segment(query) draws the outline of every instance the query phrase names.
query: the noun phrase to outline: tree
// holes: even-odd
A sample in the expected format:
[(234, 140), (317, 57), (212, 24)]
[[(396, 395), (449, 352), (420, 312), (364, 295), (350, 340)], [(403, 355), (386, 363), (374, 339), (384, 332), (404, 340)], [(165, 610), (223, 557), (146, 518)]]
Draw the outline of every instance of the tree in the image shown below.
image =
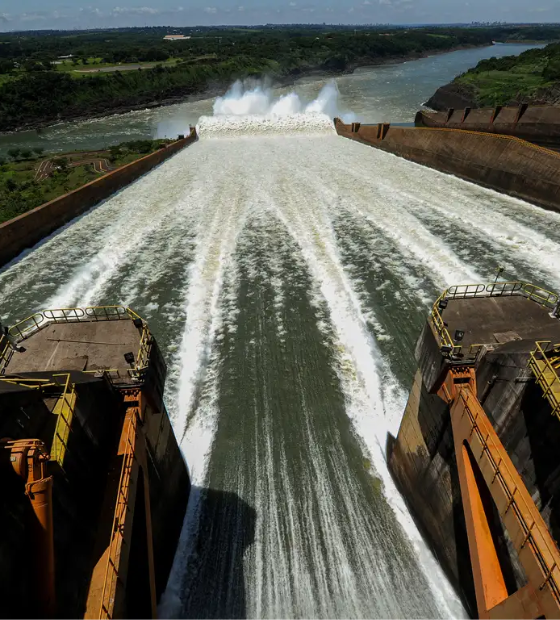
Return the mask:
[(558, 58), (553, 58), (549, 60), (543, 72), (543, 77), (548, 81), (560, 81), (560, 57)]
[(27, 148), (26, 148), (21, 151), (21, 155), (23, 159), (30, 159), (32, 156), (32, 150)]
[(62, 158), (56, 158), (52, 160), (52, 162), (55, 168), (57, 168), (62, 172), (66, 172), (68, 168), (68, 159), (64, 157), (60, 157)]
[(11, 159), (16, 160), (20, 157), (21, 151), (21, 149), (19, 148), (12, 148), (8, 150), (8, 154)]
[(10, 60), (0, 59), (0, 74), (9, 74), (13, 71), (14, 67), (13, 61)]
[(110, 150), (110, 153), (109, 160), (113, 163), (122, 155), (121, 150), (119, 146), (111, 146), (109, 150)]
[(42, 155), (44, 153), (45, 149), (42, 147), (34, 147), (33, 150), (38, 157)]

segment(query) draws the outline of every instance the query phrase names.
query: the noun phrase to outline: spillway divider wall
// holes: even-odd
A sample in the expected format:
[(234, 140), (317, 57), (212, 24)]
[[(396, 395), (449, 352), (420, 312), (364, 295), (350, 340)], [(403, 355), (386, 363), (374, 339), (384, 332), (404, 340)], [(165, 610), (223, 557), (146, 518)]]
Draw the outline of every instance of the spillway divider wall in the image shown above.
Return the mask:
[(40, 206), (0, 225), (0, 268), (28, 248), (31, 247), (71, 220), (135, 181), (140, 177), (198, 139), (196, 129), (192, 127), (189, 135), (174, 142), (166, 147), (119, 168), (77, 189)]

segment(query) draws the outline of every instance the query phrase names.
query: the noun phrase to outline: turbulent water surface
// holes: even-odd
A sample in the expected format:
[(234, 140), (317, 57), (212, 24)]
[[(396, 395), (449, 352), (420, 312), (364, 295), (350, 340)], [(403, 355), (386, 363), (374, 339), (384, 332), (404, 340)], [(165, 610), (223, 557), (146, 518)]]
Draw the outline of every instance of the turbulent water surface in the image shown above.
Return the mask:
[[(388, 432), (396, 435), (414, 370), (413, 347), (431, 301), (446, 284), (486, 280), (500, 263), (517, 276), (560, 288), (560, 216), (336, 136), (323, 112), (331, 104), (328, 91), (311, 108), (292, 98), (279, 102), (263, 91), (232, 94), (236, 101), (214, 111), (248, 115), (208, 117), (200, 120), (201, 140), (73, 223), (0, 272), (0, 317), (13, 321), (35, 309), (121, 303), (132, 307), (148, 320), (168, 360), (170, 370), (166, 399), (180, 443), (190, 464), (194, 488), (161, 615), (193, 617), (458, 617), (465, 613), (419, 535), (386, 469), (385, 454)], [(256, 117), (251, 97), (267, 110), (282, 103), (280, 117)]]

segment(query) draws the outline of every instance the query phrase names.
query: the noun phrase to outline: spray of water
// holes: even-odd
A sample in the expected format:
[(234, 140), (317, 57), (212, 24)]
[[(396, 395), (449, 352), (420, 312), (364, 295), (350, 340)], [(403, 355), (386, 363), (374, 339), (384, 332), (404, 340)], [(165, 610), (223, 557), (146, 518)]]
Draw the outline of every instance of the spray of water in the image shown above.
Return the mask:
[(334, 81), (329, 82), (321, 91), (315, 100), (306, 103), (295, 91), (277, 97), (271, 89), (260, 83), (250, 86), (239, 81), (230, 88), (226, 94), (215, 101), (212, 117), (203, 116), (199, 119), (198, 132), (203, 137), (221, 137), (260, 134), (276, 135), (333, 133), (333, 118), (338, 116), (349, 122), (354, 118), (353, 114), (340, 109), (340, 94)]
[(274, 95), (273, 91), (262, 84), (258, 84), (251, 88), (239, 81), (230, 88), (224, 96), (216, 99), (213, 111), (215, 116), (246, 116), (253, 115), (262, 116), (283, 117), (301, 113), (310, 114), (324, 114), (332, 118), (345, 113), (339, 107), (340, 94), (336, 83), (333, 79), (322, 90), (315, 100), (307, 103), (294, 92), (278, 97)]

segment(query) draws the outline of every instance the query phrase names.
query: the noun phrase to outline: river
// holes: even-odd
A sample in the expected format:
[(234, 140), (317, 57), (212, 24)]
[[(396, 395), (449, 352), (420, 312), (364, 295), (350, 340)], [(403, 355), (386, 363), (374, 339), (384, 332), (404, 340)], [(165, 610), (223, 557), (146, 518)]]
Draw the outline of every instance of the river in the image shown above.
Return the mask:
[[(271, 121), (230, 116), (201, 119), (201, 140), (75, 221), (0, 272), (0, 316), (10, 323), (37, 309), (120, 303), (131, 306), (148, 320), (170, 366), (165, 399), (195, 484), (169, 584), (159, 612), (163, 617), (323, 617), (432, 618), (464, 617), (465, 611), (418, 532), (388, 472), (385, 457), (388, 433), (396, 435), (415, 368), (413, 348), (432, 301), (447, 284), (489, 280), (498, 264), (513, 275), (560, 288), (560, 216), (335, 135), (325, 116), (302, 114), (284, 116), (273, 136), (265, 132)], [(451, 62), (442, 56), (374, 70), (378, 86), (367, 95), (386, 102), (381, 114), (409, 118), (408, 110), (398, 112), (397, 81), (404, 85), (418, 77), (418, 97), (432, 62)], [(375, 80), (366, 72), (338, 80), (344, 109), (351, 109), (353, 80)], [(241, 99), (231, 93), (222, 106), (235, 110)], [(283, 102), (305, 109), (301, 93)], [(257, 96), (277, 105), (277, 94), (258, 92)]]
[[(457, 75), (476, 65), (481, 59), (518, 54), (541, 45), (499, 44), (493, 46), (458, 51), (407, 62), (359, 69), (353, 74), (341, 76), (336, 79), (342, 94), (342, 106), (355, 112), (359, 120), (366, 122), (413, 122), (416, 111), (439, 87), (450, 81)], [(43, 147), (47, 153), (102, 149), (114, 144), (139, 138), (174, 137), (187, 132), (189, 124), (195, 125), (200, 116), (212, 112), (213, 99), (206, 99), (195, 102), (187, 102), (170, 106), (105, 117), (83, 122), (60, 123), (39, 132), (29, 131), (0, 135), (0, 156), (5, 156), (8, 150), (13, 147), (24, 148)], [(278, 94), (293, 90), (305, 99), (313, 99), (325, 84), (326, 79), (314, 76), (297, 81), (294, 88), (277, 89)]]

